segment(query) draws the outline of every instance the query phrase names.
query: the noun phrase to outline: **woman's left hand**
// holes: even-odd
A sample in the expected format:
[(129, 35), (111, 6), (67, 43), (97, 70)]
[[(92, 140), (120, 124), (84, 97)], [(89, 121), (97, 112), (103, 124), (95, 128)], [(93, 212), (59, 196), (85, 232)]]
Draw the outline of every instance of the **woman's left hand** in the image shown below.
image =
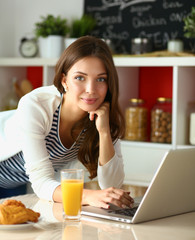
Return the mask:
[(117, 206), (122, 208), (131, 207), (133, 206), (134, 201), (132, 197), (129, 196), (130, 192), (127, 192), (121, 189), (113, 188), (115, 187), (111, 187), (103, 190), (96, 190), (84, 189), (83, 192), (83, 200), (82, 204), (86, 204), (97, 207), (104, 208), (108, 209), (110, 207), (109, 203), (111, 203)]
[(89, 118), (92, 122), (95, 118), (96, 127), (99, 133), (103, 132), (107, 132), (109, 131), (110, 133), (109, 118), (109, 104), (108, 102), (104, 102), (97, 110), (89, 112)]

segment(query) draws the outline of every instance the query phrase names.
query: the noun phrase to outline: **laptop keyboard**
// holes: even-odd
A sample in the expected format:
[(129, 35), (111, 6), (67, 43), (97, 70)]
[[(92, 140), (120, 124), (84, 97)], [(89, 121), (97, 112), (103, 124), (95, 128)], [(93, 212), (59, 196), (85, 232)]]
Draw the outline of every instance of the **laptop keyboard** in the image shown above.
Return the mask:
[(125, 216), (129, 216), (133, 217), (138, 207), (134, 207), (134, 208), (120, 209), (108, 211), (111, 213), (125, 215)]

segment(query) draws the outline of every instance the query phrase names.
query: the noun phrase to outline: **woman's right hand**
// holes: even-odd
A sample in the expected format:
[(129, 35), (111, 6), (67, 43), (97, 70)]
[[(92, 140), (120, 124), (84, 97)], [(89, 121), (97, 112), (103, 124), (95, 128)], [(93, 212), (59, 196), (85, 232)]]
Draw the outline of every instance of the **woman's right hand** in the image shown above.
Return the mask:
[(111, 187), (103, 190), (96, 190), (84, 189), (83, 192), (83, 197), (82, 204), (85, 205), (89, 205), (93, 206), (107, 209), (110, 207), (109, 203), (111, 203), (119, 207), (124, 208), (129, 207), (133, 207), (134, 200), (129, 196), (130, 192), (127, 192), (121, 189), (113, 188), (115, 187)]

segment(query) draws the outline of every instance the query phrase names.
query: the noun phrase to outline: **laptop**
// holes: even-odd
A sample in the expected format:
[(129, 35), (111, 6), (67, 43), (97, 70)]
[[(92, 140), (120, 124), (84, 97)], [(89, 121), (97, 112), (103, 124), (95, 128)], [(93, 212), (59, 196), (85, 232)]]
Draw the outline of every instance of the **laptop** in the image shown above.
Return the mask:
[(90, 216), (128, 223), (138, 223), (176, 215), (185, 213), (195, 211), (195, 148), (186, 148), (184, 149), (177, 149), (166, 152), (150, 184), (147, 190), (142, 199), (135, 199), (135, 206), (131, 209), (122, 209), (115, 206), (111, 205), (109, 209), (106, 209), (89, 206), (82, 206), (81, 214), (86, 216)]

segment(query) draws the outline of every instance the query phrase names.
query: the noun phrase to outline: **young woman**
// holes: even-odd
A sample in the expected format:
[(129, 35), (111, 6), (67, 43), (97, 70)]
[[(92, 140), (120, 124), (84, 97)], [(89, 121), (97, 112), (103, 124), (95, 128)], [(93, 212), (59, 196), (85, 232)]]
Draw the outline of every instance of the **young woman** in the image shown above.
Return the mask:
[(98, 177), (99, 186), (103, 190), (92, 190), (84, 189), (83, 194), (83, 204), (87, 204), (99, 207), (109, 208), (109, 202), (121, 207), (132, 206), (133, 200), (128, 193), (120, 189), (122, 185), (124, 177), (123, 161), (120, 148), (120, 139), (124, 133), (124, 120), (120, 111), (118, 103), (118, 76), (113, 61), (111, 53), (105, 42), (99, 39), (88, 36), (80, 38), (65, 50), (58, 62), (56, 66), (56, 72), (54, 80), (54, 85), (36, 89), (23, 97), (20, 101), (17, 110), (1, 113), (1, 141), (3, 146), (3, 150), (0, 154), (0, 187), (8, 188), (16, 186), (24, 183), (30, 181), (34, 192), (41, 198), (61, 202), (61, 191), (60, 182), (56, 180), (61, 168), (77, 168), (79, 162), (88, 170), (90, 179)]

